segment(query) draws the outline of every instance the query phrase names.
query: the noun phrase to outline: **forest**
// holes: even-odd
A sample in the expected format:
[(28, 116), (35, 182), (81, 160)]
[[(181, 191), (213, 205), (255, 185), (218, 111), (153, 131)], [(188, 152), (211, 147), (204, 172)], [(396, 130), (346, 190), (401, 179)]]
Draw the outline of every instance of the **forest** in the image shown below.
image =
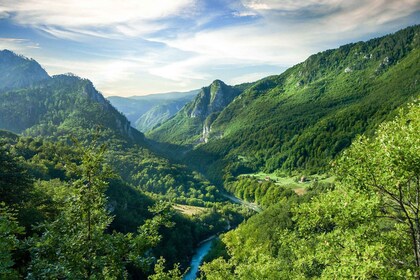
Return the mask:
[(197, 279), (420, 279), (420, 93), (418, 80), (420, 76), (419, 26), (412, 26), (393, 34), (363, 42), (354, 43), (313, 55), (279, 75), (266, 77), (256, 82), (230, 86), (219, 80), (202, 89), (176, 114), (144, 135), (96, 89), (92, 82), (72, 74), (50, 76), (36, 61), (6, 50), (0, 52), (0, 71), (4, 73), (0, 87), (0, 279), (182, 279), (189, 269), (191, 258), (202, 241), (212, 237), (212, 248), (205, 257)]

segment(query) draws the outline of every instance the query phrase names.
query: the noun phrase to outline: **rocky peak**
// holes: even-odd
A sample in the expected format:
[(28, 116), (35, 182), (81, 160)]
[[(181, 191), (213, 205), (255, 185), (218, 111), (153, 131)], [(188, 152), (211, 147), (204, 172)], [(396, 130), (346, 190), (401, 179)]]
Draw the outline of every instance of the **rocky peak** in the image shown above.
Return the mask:
[(239, 93), (235, 91), (232, 87), (227, 85), (223, 82), (219, 80), (215, 80), (210, 86), (202, 88), (196, 98), (192, 101), (191, 106), (189, 112), (189, 117), (194, 118), (200, 118), (203, 120), (207, 118), (210, 114), (222, 111)]

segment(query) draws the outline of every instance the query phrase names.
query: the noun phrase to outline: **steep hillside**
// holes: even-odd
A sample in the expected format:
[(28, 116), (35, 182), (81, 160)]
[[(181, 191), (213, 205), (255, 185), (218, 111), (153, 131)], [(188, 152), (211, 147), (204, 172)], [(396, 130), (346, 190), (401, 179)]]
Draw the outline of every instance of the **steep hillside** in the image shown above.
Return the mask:
[(210, 126), (224, 108), (233, 101), (235, 97), (239, 95), (243, 91), (244, 85), (234, 87), (230, 86), (219, 80), (215, 80), (210, 86), (202, 88), (194, 100), (189, 103), (171, 119), (148, 133), (148, 137), (152, 138), (153, 140), (178, 144), (195, 144), (207, 141), (207, 138), (210, 131)]
[(0, 51), (0, 90), (19, 88), (32, 86), (40, 81), (48, 80), (50, 78), (46, 71), (38, 64), (35, 60), (20, 56), (8, 50)]
[(192, 97), (188, 96), (189, 97), (168, 101), (163, 102), (160, 104), (156, 105), (149, 110), (137, 119), (135, 123), (135, 127), (140, 131), (147, 132), (152, 129), (156, 126), (159, 125), (169, 119), (182, 109), (183, 106), (190, 101), (191, 101)]
[(111, 103), (114, 106), (125, 115), (135, 128), (142, 132), (146, 132), (158, 124), (167, 120), (180, 110), (183, 106), (194, 98), (198, 92), (197, 90), (186, 92), (175, 92), (155, 94), (143, 96), (124, 97), (112, 96), (107, 98)]
[[(134, 140), (139, 140), (144, 137), (137, 131), (130, 127), (128, 120), (123, 116), (97, 91), (89, 80), (83, 79), (73, 75), (57, 75), (34, 86), (1, 92), (0, 95), (2, 102), (0, 102), (0, 128), (9, 130), (17, 133), (21, 133), (33, 135), (46, 135), (59, 137), (61, 135), (72, 133), (76, 136), (84, 137), (82, 130), (90, 131), (98, 128), (115, 132), (118, 137)], [(7, 70), (3, 72), (7, 77), (8, 73)]]
[(154, 103), (149, 100), (138, 100), (130, 98), (115, 96), (106, 97), (111, 103), (117, 109), (124, 114), (131, 123), (134, 124), (138, 118), (149, 110), (154, 106)]
[[(68, 142), (72, 136), (89, 145), (95, 137), (99, 141), (107, 144), (109, 151), (108, 159), (112, 165), (124, 181), (144, 191), (168, 197), (175, 197), (180, 202), (203, 205), (204, 203), (222, 199), (217, 190), (198, 174), (190, 172), (185, 166), (171, 164), (166, 158), (157, 155), (150, 151), (142, 133), (131, 127), (129, 121), (120, 113), (97, 91), (89, 80), (68, 74), (55, 76), (30, 87), (11, 90), (0, 92), (0, 128), (33, 137), (41, 137), (55, 141)], [(9, 75), (7, 67), (3, 67), (5, 75)], [(14, 55), (18, 58), (27, 59)]]
[[(420, 41), (419, 26), (415, 26), (381, 38), (346, 45), (334, 50), (330, 50), (313, 55), (304, 62), (289, 69), (281, 75), (268, 77), (257, 82), (249, 87), (223, 110), (207, 127), (209, 143), (199, 145), (192, 151), (186, 155), (186, 160), (220, 182), (223, 175), (227, 179), (242, 173), (252, 172), (257, 170), (287, 172), (300, 169), (315, 172), (328, 170), (328, 162), (349, 145), (357, 134), (372, 133), (377, 125), (393, 116), (395, 109), (419, 97)], [(184, 131), (184, 124), (193, 118), (187, 118), (185, 110), (161, 127), (174, 134), (178, 131)], [(183, 143), (170, 134), (158, 134), (154, 131), (149, 135), (162, 142)], [(185, 108), (191, 108), (195, 103), (191, 103)], [(195, 133), (201, 128), (197, 125)]]

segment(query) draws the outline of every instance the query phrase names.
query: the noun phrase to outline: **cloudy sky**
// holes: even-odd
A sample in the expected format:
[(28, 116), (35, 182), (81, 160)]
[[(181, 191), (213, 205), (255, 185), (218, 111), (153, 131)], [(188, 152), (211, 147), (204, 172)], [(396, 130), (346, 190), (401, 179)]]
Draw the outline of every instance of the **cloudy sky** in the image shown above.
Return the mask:
[(230, 84), (253, 81), (272, 74), (279, 74), (287, 68), (306, 59), (309, 55), (329, 48), (335, 48), (346, 43), (364, 40), (396, 31), (407, 26), (420, 23), (420, 0), (414, 0), (119, 0), (0, 0), (0, 49), (9, 49), (37, 60), (50, 75), (70, 72), (93, 81), (97, 88), (106, 96), (113, 95), (129, 96), (163, 92), (191, 90), (205, 86), (215, 79), (220, 79)]

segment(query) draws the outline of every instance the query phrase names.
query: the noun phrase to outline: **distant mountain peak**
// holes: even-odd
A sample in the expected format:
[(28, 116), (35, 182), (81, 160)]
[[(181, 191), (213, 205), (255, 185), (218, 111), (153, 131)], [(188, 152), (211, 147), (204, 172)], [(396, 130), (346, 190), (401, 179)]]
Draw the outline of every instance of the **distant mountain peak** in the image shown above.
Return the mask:
[(21, 55), (17, 54), (12, 51), (8, 50), (2, 50), (0, 53), (0, 90), (5, 90), (21, 88), (32, 86), (41, 81), (49, 79), (50, 77), (40, 64), (34, 60)]

